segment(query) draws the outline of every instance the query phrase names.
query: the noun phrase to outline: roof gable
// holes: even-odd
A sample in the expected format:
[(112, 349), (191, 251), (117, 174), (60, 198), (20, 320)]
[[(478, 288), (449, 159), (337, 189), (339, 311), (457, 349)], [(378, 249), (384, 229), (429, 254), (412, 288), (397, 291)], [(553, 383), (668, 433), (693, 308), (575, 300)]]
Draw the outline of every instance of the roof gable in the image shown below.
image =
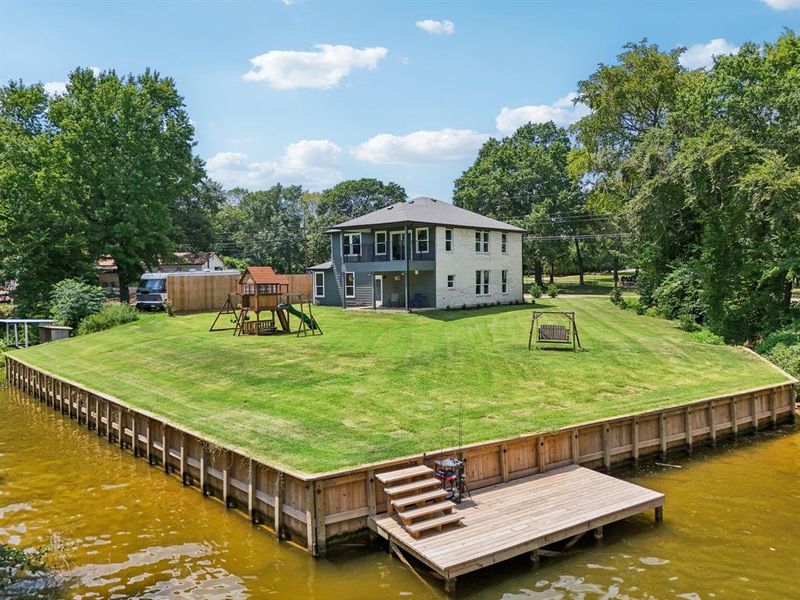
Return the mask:
[(240, 279), (240, 283), (243, 283), (251, 281), (255, 284), (288, 284), (288, 279), (286, 276), (276, 274), (271, 266), (250, 266), (245, 269)]

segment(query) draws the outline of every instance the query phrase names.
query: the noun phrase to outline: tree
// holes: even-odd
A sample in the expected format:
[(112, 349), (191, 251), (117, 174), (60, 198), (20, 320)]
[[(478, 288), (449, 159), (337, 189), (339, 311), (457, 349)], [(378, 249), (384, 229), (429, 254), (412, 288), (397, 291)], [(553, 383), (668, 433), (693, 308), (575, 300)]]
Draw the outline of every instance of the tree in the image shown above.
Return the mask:
[(76, 200), (83, 214), (85, 235), (92, 257), (110, 256), (116, 262), (121, 284), (120, 299), (127, 302), (127, 283), (136, 279), (147, 265), (153, 265), (173, 251), (171, 217), (179, 199), (190, 195), (200, 173), (192, 156), (193, 128), (173, 81), (147, 69), (143, 75), (119, 77), (111, 70), (96, 76), (90, 69), (77, 69), (70, 74), (66, 93), (50, 101), (48, 116), (57, 133), (53, 138), (52, 156), (58, 168), (57, 178), (65, 196)]
[(226, 195), (220, 184), (205, 176), (203, 162), (195, 158), (196, 180), (190, 192), (179, 198), (173, 207), (171, 217), (173, 225), (172, 240), (176, 247), (184, 251), (200, 252), (211, 249), (215, 241), (214, 218), (226, 201)]
[[(576, 184), (571, 181), (567, 171), (568, 158), (571, 146), (567, 132), (552, 122), (540, 124), (525, 124), (512, 135), (500, 140), (490, 139), (483, 145), (474, 164), (455, 181), (453, 199), (454, 205), (501, 220), (519, 224), (538, 236), (555, 236), (568, 235), (573, 229), (565, 225), (563, 216), (581, 210), (583, 198)], [(528, 239), (525, 244), (525, 255), (534, 258), (526, 267), (533, 268), (537, 284), (543, 283), (543, 262), (551, 266), (551, 280), (556, 259), (564, 253), (564, 240), (535, 241)], [(575, 245), (580, 254), (580, 243), (576, 238)]]
[[(671, 221), (669, 227), (680, 227), (693, 244), (679, 248), (683, 260), (691, 259), (700, 276), (707, 321), (714, 331), (732, 341), (752, 340), (790, 320), (791, 283), (800, 269), (800, 161), (797, 151), (796, 133), (800, 128), (800, 42), (794, 32), (786, 31), (775, 44), (745, 44), (736, 55), (719, 57), (711, 70), (693, 79), (680, 95), (663, 131), (647, 133), (638, 154), (645, 158), (637, 174), (643, 183), (634, 200), (644, 231), (658, 229), (657, 222), (670, 213), (680, 215), (680, 219)], [(655, 246), (657, 258), (663, 263), (669, 262), (662, 246)]]
[(0, 241), (0, 279), (15, 279), (18, 283), (14, 296), (19, 313), (29, 316), (46, 314), (50, 287), (64, 277), (92, 277), (93, 262), (84, 233), (84, 218), (76, 199), (63, 194), (58, 180), (54, 175), (57, 169), (50, 150), (57, 132), (53, 130), (47, 115), (49, 101), (41, 84), (26, 86), (19, 82), (12, 82), (0, 88)]

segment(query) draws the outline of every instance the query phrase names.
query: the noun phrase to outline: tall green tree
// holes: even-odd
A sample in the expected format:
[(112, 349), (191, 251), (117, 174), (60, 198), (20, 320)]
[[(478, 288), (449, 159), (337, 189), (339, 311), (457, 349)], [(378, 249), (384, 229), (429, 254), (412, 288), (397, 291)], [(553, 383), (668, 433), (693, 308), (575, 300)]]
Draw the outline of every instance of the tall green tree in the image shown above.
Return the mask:
[(65, 196), (73, 199), (81, 208), (88, 247), (94, 258), (109, 256), (116, 262), (121, 282), (120, 300), (127, 301), (127, 288), (124, 284), (135, 280), (148, 265), (153, 265), (173, 251), (171, 216), (177, 202), (191, 193), (199, 173), (192, 154), (194, 131), (174, 81), (148, 69), (142, 75), (121, 77), (111, 70), (96, 76), (90, 69), (77, 69), (70, 74), (66, 93), (50, 101), (48, 116), (55, 133), (51, 152), (58, 169), (56, 176)]
[(226, 195), (221, 185), (204, 174), (203, 162), (195, 158), (196, 180), (189, 193), (178, 198), (173, 208), (171, 217), (173, 226), (172, 239), (176, 247), (181, 250), (198, 252), (212, 249), (215, 241), (214, 218), (226, 201)]
[(88, 277), (93, 273), (93, 260), (87, 244), (83, 211), (75, 198), (64, 195), (58, 178), (59, 166), (54, 161), (51, 149), (57, 134), (48, 118), (49, 99), (41, 84), (29, 86), (13, 81), (0, 89), (0, 279), (15, 279), (18, 284), (15, 294), (15, 302), (21, 315), (45, 315), (50, 286), (66, 277)]
[(567, 132), (552, 122), (539, 124), (529, 123), (520, 127), (513, 135), (500, 139), (490, 139), (482, 147), (475, 162), (454, 183), (453, 203), (457, 206), (525, 227), (537, 236), (563, 236), (562, 239), (539, 241), (528, 238), (525, 243), (526, 269), (533, 269), (538, 284), (543, 283), (543, 264), (549, 264), (552, 278), (555, 263), (569, 245), (574, 244), (580, 257), (581, 242), (569, 236), (574, 234), (575, 227), (564, 217), (582, 210), (583, 196), (577, 185), (569, 178), (568, 165), (571, 143)]

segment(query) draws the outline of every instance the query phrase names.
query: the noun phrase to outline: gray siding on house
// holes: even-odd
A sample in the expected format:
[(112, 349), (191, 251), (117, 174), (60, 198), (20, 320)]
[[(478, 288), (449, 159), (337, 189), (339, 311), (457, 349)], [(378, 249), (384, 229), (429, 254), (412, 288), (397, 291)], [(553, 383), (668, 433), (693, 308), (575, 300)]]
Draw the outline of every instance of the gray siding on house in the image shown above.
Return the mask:
[(316, 273), (320, 272), (324, 274), (324, 296), (314, 298), (317, 303), (323, 305), (341, 306), (341, 298), (338, 286), (333, 269), (332, 268), (322, 271), (312, 271), (314, 295), (316, 292)]

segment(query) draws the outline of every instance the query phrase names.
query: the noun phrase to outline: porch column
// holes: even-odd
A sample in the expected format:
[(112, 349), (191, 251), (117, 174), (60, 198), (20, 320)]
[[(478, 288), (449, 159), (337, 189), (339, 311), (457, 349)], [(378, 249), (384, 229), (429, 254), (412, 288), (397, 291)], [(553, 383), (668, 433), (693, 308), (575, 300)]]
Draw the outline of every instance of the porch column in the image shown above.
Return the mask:
[(411, 312), (409, 301), (409, 256), (410, 246), (408, 234), (409, 229), (407, 223), (404, 227), (404, 242), (405, 272), (404, 279), (405, 305), (407, 312)]
[(377, 307), (376, 306), (375, 285), (376, 281), (376, 276), (374, 272), (370, 275), (372, 276), (371, 282), (372, 288), (372, 307), (374, 311)]

